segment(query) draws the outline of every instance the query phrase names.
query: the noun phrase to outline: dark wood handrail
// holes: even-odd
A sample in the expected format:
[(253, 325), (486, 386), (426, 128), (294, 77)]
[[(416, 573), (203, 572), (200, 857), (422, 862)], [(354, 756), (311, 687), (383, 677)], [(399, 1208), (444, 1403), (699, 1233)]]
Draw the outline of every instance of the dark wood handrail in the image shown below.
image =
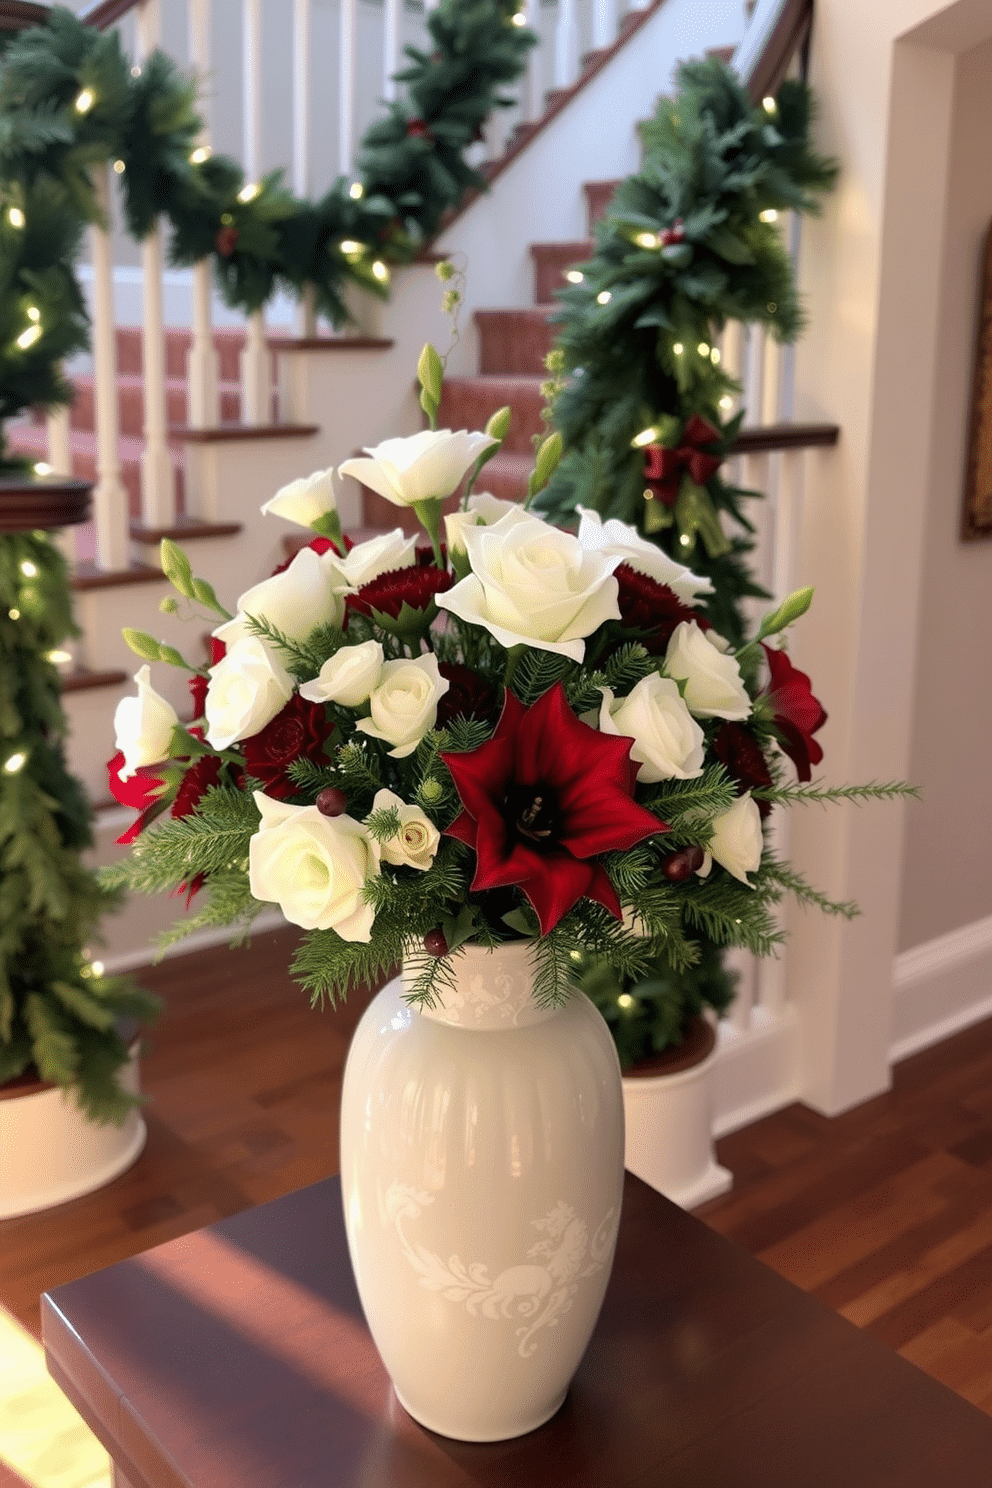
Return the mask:
[(841, 431), (838, 425), (830, 423), (794, 423), (789, 422), (743, 428), (728, 451), (733, 455), (836, 446)]
[(45, 24), (49, 9), (47, 5), (36, 3), (32, 0), (0, 0), (0, 33), (16, 32), (32, 26)]
[[(746, 34), (735, 56), (733, 64), (747, 88), (753, 103), (759, 103), (765, 96), (773, 95), (784, 78), (795, 55), (807, 45), (812, 27), (814, 0), (765, 0), (752, 16), (750, 37)], [(756, 55), (753, 50), (756, 40), (761, 41), (756, 31), (757, 26), (765, 32), (765, 41)]]
[(78, 13), (78, 19), (88, 26), (102, 30), (112, 25), (137, 6), (141, 0), (96, 0), (96, 2), (82, 8)]

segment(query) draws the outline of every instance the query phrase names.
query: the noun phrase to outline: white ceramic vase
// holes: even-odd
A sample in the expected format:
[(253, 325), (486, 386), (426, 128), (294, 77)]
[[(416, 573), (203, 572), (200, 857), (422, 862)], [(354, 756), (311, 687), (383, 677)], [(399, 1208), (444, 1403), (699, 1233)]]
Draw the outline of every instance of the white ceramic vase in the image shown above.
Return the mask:
[(341, 1133), (343, 1203), (352, 1263), (368, 1324), (401, 1403), (423, 1426), (461, 1440), (490, 1441), (518, 1436), (539, 1426), (559, 1409), (596, 1323), (612, 1265), (622, 1199), (624, 1131), (619, 1065), (606, 1025), (587, 997), (575, 992), (564, 1007), (545, 1011), (534, 1002), (530, 945), (519, 941), (490, 951), (468, 945), (452, 958), (457, 990), (444, 993), (444, 1005), (420, 1012), (404, 1001), (402, 981), (392, 982), (377, 995), (356, 1029), (344, 1074)]

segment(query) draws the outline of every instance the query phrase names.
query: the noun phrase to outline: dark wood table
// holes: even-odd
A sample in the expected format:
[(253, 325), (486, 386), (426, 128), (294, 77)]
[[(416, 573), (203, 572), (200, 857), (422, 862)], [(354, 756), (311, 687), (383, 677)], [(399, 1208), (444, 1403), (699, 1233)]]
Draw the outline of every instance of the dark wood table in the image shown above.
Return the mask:
[(417, 1426), (398, 1405), (363, 1320), (346, 1250), (338, 1179), (319, 1183), (54, 1290), (43, 1297), (43, 1332), (50, 1371), (115, 1458), (120, 1483), (146, 1488), (439, 1488), (479, 1484), (502, 1488), (668, 1488), (988, 1488), (992, 1481), (992, 1420), (628, 1174), (617, 1259), (600, 1322), (565, 1404), (553, 1421), (526, 1437), (491, 1445), (461, 1444)]

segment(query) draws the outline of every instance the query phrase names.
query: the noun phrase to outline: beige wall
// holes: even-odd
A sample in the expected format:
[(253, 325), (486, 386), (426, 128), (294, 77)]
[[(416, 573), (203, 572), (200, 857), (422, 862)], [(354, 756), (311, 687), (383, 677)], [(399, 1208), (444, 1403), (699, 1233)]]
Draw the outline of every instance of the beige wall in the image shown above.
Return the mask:
[(938, 435), (933, 444), (924, 543), (915, 699), (911, 735), (911, 778), (923, 788), (923, 799), (908, 810), (898, 947), (904, 950), (992, 914), (992, 540), (962, 543), (958, 536), (983, 241), (992, 215), (992, 41), (956, 57), (950, 164), (937, 330), (933, 422)]

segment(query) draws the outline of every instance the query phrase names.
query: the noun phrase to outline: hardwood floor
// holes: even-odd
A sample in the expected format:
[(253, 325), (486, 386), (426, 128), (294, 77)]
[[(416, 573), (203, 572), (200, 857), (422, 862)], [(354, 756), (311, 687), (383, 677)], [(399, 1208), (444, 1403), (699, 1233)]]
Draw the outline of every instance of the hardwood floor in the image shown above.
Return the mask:
[[(893, 1091), (831, 1121), (797, 1104), (719, 1142), (719, 1159), (736, 1175), (733, 1192), (698, 1211), (705, 1221), (992, 1414), (992, 1024), (991, 1020), (897, 1066)], [(148, 1146), (138, 1164), (111, 1186), (62, 1208), (0, 1224), (0, 1301), (37, 1336), (40, 1292), (337, 1171), (337, 1105), (346, 1045), (368, 997), (353, 999), (346, 1008), (314, 1012), (286, 970), (295, 934), (283, 932), (258, 937), (247, 950), (220, 949), (166, 962), (141, 977), (167, 999), (166, 1012), (147, 1035), (141, 1075), (147, 1095)]]

